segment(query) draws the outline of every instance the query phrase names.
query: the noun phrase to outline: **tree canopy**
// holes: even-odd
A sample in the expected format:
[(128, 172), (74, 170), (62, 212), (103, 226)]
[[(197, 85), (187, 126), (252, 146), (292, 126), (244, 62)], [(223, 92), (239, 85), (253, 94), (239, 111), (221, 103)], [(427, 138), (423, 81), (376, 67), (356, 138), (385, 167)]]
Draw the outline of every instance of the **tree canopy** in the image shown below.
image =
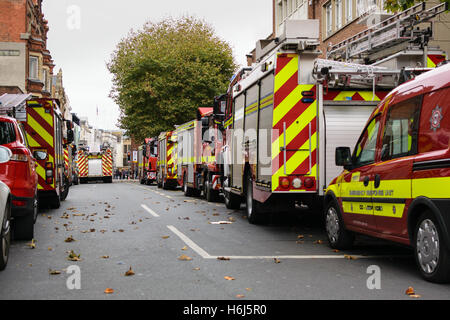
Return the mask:
[(198, 107), (212, 106), (214, 96), (225, 92), (236, 66), (230, 45), (216, 36), (212, 27), (204, 21), (193, 17), (183, 17), (178, 19), (168, 18), (156, 23), (147, 22), (142, 30), (130, 32), (117, 46), (107, 66), (113, 77), (113, 86), (110, 95), (119, 106), (121, 113), (119, 121), (119, 126), (140, 142), (146, 137), (154, 136), (165, 130), (173, 130), (174, 125), (181, 124), (194, 118)]
[[(387, 11), (394, 12), (402, 11), (407, 9), (416, 4), (416, 3), (423, 2), (423, 0), (385, 0), (384, 3), (384, 7)], [(450, 0), (439, 0), (442, 2), (446, 2), (450, 4)]]

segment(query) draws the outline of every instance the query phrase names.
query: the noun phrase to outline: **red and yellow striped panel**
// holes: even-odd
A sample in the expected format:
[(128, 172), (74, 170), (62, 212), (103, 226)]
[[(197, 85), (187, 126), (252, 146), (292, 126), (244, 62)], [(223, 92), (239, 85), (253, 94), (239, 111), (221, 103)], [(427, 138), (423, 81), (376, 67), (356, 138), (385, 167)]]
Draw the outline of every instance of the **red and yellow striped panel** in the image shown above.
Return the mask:
[(427, 67), (430, 68), (436, 68), (438, 64), (446, 60), (446, 55), (441, 54), (435, 55), (430, 54), (430, 55), (427, 56)]
[(374, 97), (373, 91), (351, 91), (333, 90), (329, 90), (323, 97), (323, 101), (380, 101), (385, 98), (389, 91), (376, 91)]
[(103, 154), (102, 157), (102, 172), (103, 176), (112, 176), (112, 155), (110, 150), (109, 150)]
[(45, 169), (46, 163), (51, 163), (53, 168), (55, 168), (55, 163), (54, 159), (55, 155), (54, 143), (54, 113), (52, 100), (38, 99), (40, 100), (33, 100), (27, 101), (27, 116), (25, 126), (24, 125), (28, 141), (31, 151), (40, 150), (47, 152), (48, 156), (47, 160), (36, 161), (37, 165), (36, 169), (38, 174), (38, 190), (52, 190), (55, 188), (54, 179), (52, 184), (47, 184), (46, 179), (46, 171)]
[(299, 85), (299, 65), (301, 65), (298, 54), (279, 54), (277, 58), (277, 65), (275, 74), (273, 128), (275, 133), (272, 137), (272, 192), (304, 192), (306, 189), (283, 189), (280, 185), (280, 178), (297, 176), (317, 178), (317, 148), (318, 144), (317, 137), (317, 111), (316, 88), (314, 84)]
[(79, 177), (87, 177), (88, 175), (88, 158), (86, 154), (83, 153), (85, 152), (80, 151), (78, 154), (78, 159), (77, 163), (79, 175)]

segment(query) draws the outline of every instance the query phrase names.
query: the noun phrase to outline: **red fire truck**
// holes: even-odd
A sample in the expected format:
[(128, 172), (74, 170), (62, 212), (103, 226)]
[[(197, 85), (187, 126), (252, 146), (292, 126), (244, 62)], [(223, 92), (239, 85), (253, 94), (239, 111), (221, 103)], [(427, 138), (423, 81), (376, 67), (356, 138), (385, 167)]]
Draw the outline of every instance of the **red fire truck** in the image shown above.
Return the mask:
[(142, 146), (139, 146), (138, 157), (138, 167), (139, 165), (138, 174), (140, 183), (150, 185), (156, 181), (157, 163), (157, 138), (147, 138)]
[(161, 133), (158, 138), (157, 156), (157, 168), (156, 179), (158, 187), (163, 189), (174, 188), (178, 187), (177, 172), (176, 164), (177, 164), (176, 158), (177, 156), (176, 151), (177, 141), (176, 132), (171, 131)]

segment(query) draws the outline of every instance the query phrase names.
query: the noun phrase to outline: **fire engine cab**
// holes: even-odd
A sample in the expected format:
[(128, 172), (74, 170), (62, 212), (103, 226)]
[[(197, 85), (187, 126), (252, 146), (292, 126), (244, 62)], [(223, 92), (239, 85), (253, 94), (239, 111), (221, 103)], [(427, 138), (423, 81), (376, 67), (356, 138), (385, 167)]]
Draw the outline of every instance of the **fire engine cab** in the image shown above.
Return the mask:
[(325, 217), (327, 234), (332, 248), (347, 248), (353, 243), (354, 233), (359, 233), (401, 243), (413, 247), (418, 268), (425, 279), (435, 282), (450, 282), (450, 124), (450, 64), (447, 64), (419, 76), (415, 79), (400, 86), (386, 96), (371, 115), (352, 153), (348, 147), (337, 147), (336, 152), (336, 165), (343, 166), (345, 170), (332, 181), (326, 192), (325, 203)]

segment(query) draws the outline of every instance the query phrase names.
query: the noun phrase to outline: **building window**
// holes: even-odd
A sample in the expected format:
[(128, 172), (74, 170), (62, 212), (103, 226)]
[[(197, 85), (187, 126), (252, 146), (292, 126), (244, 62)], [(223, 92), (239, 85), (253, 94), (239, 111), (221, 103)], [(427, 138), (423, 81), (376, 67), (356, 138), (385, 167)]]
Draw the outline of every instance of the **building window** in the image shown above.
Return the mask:
[(346, 18), (346, 22), (348, 23), (352, 21), (353, 19), (353, 0), (346, 0), (345, 6)]
[(342, 28), (342, 0), (335, 0), (335, 8), (336, 24), (336, 28), (337, 30), (341, 28)]
[(331, 0), (329, 3), (325, 5), (326, 21), (326, 34), (327, 36), (331, 35), (332, 31), (333, 31), (332, 24), (332, 5)]
[(39, 79), (39, 74), (38, 70), (39, 66), (39, 58), (35, 56), (30, 56), (29, 59), (29, 78), (32, 79), (36, 80)]

